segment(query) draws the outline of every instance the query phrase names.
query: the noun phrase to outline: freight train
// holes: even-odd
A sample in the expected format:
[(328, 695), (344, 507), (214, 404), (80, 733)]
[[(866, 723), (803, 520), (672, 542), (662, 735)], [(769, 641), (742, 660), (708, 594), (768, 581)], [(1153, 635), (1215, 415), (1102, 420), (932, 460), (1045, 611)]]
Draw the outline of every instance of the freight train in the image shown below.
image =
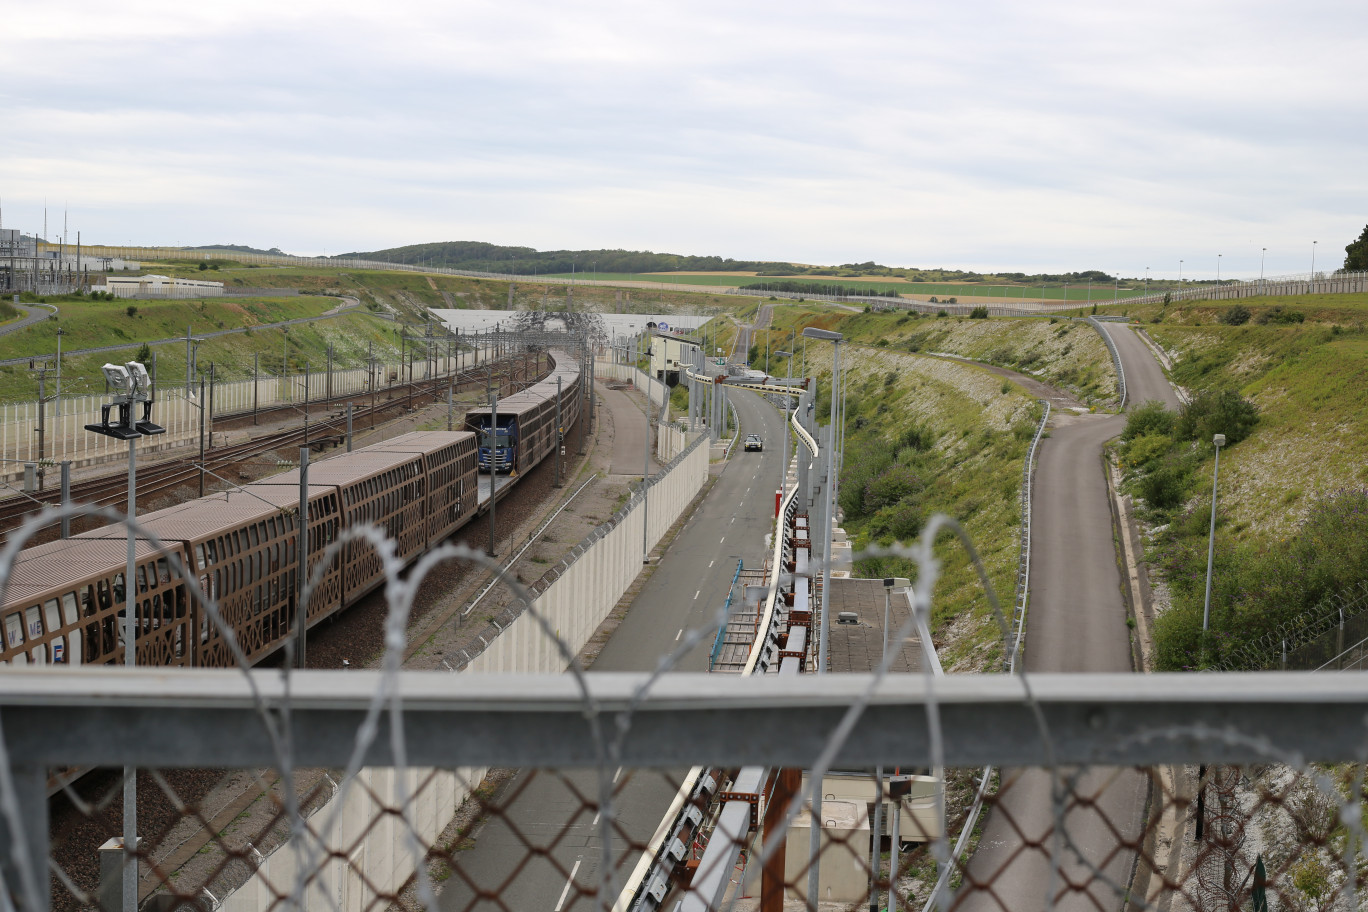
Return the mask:
[[(138, 517), (144, 535), (135, 542), (134, 603), (138, 666), (224, 667), (234, 663), (230, 648), (180, 571), (194, 575), (204, 596), (212, 598), (250, 663), (255, 664), (281, 648), (293, 633), (296, 618), (300, 478), (298, 469)], [(369, 522), (393, 538), (399, 559), (410, 563), (488, 508), (490, 494), (482, 492), (476, 431), (412, 433), (310, 464), (308, 476), (309, 573), (345, 528)], [(128, 528), (118, 523), (22, 551), (0, 586), (0, 664), (122, 664), (124, 657)], [(574, 426), (582, 411), (579, 362), (563, 351), (551, 351), (554, 368), (547, 378), (489, 408), (475, 410), (484, 427), (509, 428), (513, 446), (503, 470), (523, 474), (552, 452), (562, 429)], [(309, 627), (363, 598), (385, 580), (380, 558), (368, 544), (354, 540), (335, 557), (308, 601), (306, 622)]]

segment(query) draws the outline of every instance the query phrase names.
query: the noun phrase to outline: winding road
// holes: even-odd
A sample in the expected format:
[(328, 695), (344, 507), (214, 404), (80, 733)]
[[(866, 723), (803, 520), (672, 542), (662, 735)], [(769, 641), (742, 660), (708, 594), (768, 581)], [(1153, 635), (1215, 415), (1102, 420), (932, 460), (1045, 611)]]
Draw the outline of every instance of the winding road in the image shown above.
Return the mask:
[[(1052, 417), (1050, 437), (1042, 440), (1034, 490), (1030, 602), (1026, 623), (1024, 672), (1134, 672), (1121, 569), (1114, 544), (1110, 493), (1104, 476), (1103, 446), (1124, 429), (1125, 416), (1060, 410)], [(1051, 773), (1038, 769), (1002, 771), (1002, 785), (954, 908), (958, 910), (1028, 912), (1039, 909), (1084, 910), (1120, 909), (1135, 857), (1122, 844), (1140, 839), (1147, 792), (1146, 778), (1136, 770), (1094, 767), (1083, 770), (1059, 770), (1072, 795), (1061, 810), (1067, 840), (1057, 851), (1051, 835), (1056, 822)], [(1127, 324), (1109, 323), (1104, 326), (1119, 352), (1132, 406), (1153, 399), (1175, 408), (1179, 400), (1152, 353)], [(1052, 869), (1051, 856), (1061, 858), (1058, 874)]]

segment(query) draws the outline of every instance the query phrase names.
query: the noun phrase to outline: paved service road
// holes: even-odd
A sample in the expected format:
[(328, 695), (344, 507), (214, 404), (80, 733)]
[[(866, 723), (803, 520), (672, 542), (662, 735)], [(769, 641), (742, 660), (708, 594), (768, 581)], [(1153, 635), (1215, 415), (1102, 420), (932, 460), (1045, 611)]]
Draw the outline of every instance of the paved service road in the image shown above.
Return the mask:
[(1123, 323), (1103, 322), (1103, 327), (1110, 335), (1121, 357), (1127, 380), (1128, 394), (1128, 408), (1153, 400), (1163, 401), (1170, 409), (1175, 410), (1182, 404), (1151, 350), (1136, 334), (1131, 326)]
[[(647, 431), (641, 408), (625, 392), (610, 389), (600, 381), (595, 387), (602, 400), (603, 407), (608, 409), (612, 418), (614, 431), (609, 473), (613, 475), (640, 476), (647, 456), (645, 449)], [(653, 453), (649, 463), (649, 470), (652, 474), (659, 471)]]
[[(734, 452), (702, 504), (659, 561), (632, 607), (594, 663), (594, 671), (650, 671), (683, 640), (685, 629), (707, 625), (725, 598), (740, 554), (748, 567), (759, 566), (766, 554), (781, 467), (782, 415), (754, 392), (730, 390), (744, 433), (760, 433), (767, 443), (764, 453)], [(443, 911), (501, 909), (590, 912), (596, 901), (587, 891), (598, 889), (602, 844), (594, 810), (598, 792), (596, 771), (522, 771), (503, 789), (499, 800), (509, 805), (476, 831), (474, 847), (457, 854), (460, 870), (445, 882), (438, 904)], [(623, 857), (616, 865), (618, 886), (639, 860), (639, 851), (624, 852), (624, 839), (643, 846), (659, 824), (685, 770), (668, 772), (621, 770), (617, 782), (614, 851)], [(678, 666), (680, 670), (705, 671), (713, 639), (710, 633)], [(629, 402), (630, 413), (614, 411), (615, 434), (623, 434), (625, 420), (643, 421), (642, 413)], [(497, 899), (475, 898), (477, 889), (496, 895)]]
[(25, 313), (25, 317), (7, 325), (0, 327), (0, 335), (6, 335), (45, 321), (57, 313), (57, 309), (54, 305), (31, 306), (20, 304), (11, 304), (16, 308)]
[[(1053, 414), (1051, 436), (1042, 440), (1034, 488), (1030, 606), (1026, 626), (1024, 668), (1029, 672), (1125, 672), (1133, 670), (1121, 575), (1113, 542), (1113, 524), (1102, 458), (1103, 445), (1124, 428), (1125, 417), (1060, 410)], [(1003, 770), (1001, 797), (991, 814), (965, 880), (987, 887), (965, 894), (957, 910), (1033, 910), (1047, 908), (1047, 892), (1057, 897), (1053, 908), (1087, 910), (1119, 908), (1120, 895), (1090, 871), (1097, 868), (1123, 892), (1130, 878), (1133, 854), (1122, 849), (1119, 841), (1138, 839), (1146, 797), (1146, 780), (1132, 769), (1094, 768), (1063, 773), (1080, 777), (1070, 785), (1075, 798), (1064, 810), (1065, 828), (1073, 845), (1063, 848), (1062, 880), (1050, 880), (1054, 813), (1050, 775), (1042, 770)], [(1106, 323), (1126, 373), (1130, 406), (1155, 398), (1173, 407), (1178, 400), (1150, 350), (1125, 324)], [(1073, 891), (1068, 884), (1088, 884), (1087, 891)]]

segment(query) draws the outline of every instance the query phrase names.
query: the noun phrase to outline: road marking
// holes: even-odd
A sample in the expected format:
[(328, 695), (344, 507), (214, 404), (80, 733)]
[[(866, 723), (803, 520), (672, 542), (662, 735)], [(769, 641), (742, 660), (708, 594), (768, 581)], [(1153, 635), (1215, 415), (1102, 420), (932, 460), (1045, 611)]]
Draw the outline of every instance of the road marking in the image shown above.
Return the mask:
[(710, 568), (714, 565), (715, 561), (716, 560), (712, 560), (709, 564), (709, 568)]
[(622, 772), (623, 768), (621, 766), (617, 768), (612, 781), (614, 785), (616, 784)]
[(681, 628), (677, 633), (675, 640), (677, 642), (679, 641), (681, 637), (683, 632), (683, 628)]
[(723, 536), (720, 541), (720, 543), (724, 543), (725, 541), (725, 536)]
[(701, 592), (701, 589), (696, 591), (694, 598), (694, 600), (697, 600)]
[(576, 861), (556, 906), (553, 912), (561, 912), (567, 898), (575, 876), (582, 862), (582, 858)]
[(734, 516), (730, 519), (729, 524), (735, 522), (735, 518)]

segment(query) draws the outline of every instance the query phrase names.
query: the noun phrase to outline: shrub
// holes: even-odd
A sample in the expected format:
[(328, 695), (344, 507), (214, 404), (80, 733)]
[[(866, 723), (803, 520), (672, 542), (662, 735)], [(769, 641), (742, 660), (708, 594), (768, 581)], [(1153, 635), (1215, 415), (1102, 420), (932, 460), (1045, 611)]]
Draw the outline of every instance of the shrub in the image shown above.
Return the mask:
[(1227, 325), (1235, 326), (1242, 325), (1248, 322), (1251, 316), (1250, 310), (1243, 305), (1238, 303), (1218, 316), (1218, 322)]
[(1188, 485), (1188, 474), (1184, 468), (1176, 463), (1169, 462), (1160, 466), (1140, 479), (1138, 486), (1140, 494), (1151, 508), (1159, 510), (1171, 510), (1181, 505), (1185, 498)]
[(970, 315), (970, 319), (988, 319), (988, 311), (986, 306), (979, 306), (972, 309)]
[(953, 304), (957, 304), (957, 297), (951, 297), (946, 299), (946, 303)]
[(1227, 444), (1233, 445), (1248, 437), (1258, 421), (1258, 411), (1255, 405), (1232, 390), (1204, 390), (1197, 393), (1181, 410), (1174, 427), (1175, 435), (1182, 439), (1209, 441), (1214, 434), (1220, 433), (1225, 435)]
[(920, 494), (924, 487), (922, 480), (911, 466), (895, 463), (867, 483), (864, 493), (863, 503), (864, 513), (873, 513), (913, 495)]
[(133, 305), (129, 305), (126, 309), (127, 316), (132, 317), (136, 317), (138, 312), (138, 308)]
[(1172, 438), (1163, 434), (1147, 434), (1133, 438), (1121, 447), (1121, 457), (1126, 466), (1139, 468), (1144, 467), (1161, 457), (1172, 447)]
[(1166, 292), (1161, 303), (1165, 306), (1172, 302), (1172, 292)]
[(1300, 324), (1304, 322), (1305, 316), (1300, 312), (1286, 310), (1280, 305), (1276, 305), (1268, 310), (1263, 312), (1256, 318), (1256, 322), (1263, 325), (1272, 324)]
[(201, 261), (198, 266), (199, 271), (207, 271), (209, 268), (209, 263)]
[(940, 303), (935, 295), (929, 298), (929, 303), (935, 304)]
[(948, 317), (948, 312), (942, 309), (937, 312), (936, 317), (939, 318), (944, 318)]
[(1149, 400), (1134, 408), (1129, 412), (1126, 426), (1121, 435), (1123, 440), (1128, 441), (1136, 437), (1155, 434), (1170, 435), (1173, 430), (1176, 416), (1165, 407), (1163, 402), (1156, 400)]
[(899, 448), (907, 448), (917, 452), (927, 452), (933, 447), (936, 441), (936, 435), (931, 431), (923, 426), (917, 425), (911, 425), (901, 436), (898, 441)]
[(910, 542), (920, 534), (924, 525), (925, 516), (923, 508), (917, 499), (909, 497), (879, 510), (870, 521), (870, 531), (877, 536), (887, 536), (902, 542)]
[(152, 356), (150, 348), (145, 341), (141, 346), (134, 360), (145, 365), (149, 365), (152, 360)]

